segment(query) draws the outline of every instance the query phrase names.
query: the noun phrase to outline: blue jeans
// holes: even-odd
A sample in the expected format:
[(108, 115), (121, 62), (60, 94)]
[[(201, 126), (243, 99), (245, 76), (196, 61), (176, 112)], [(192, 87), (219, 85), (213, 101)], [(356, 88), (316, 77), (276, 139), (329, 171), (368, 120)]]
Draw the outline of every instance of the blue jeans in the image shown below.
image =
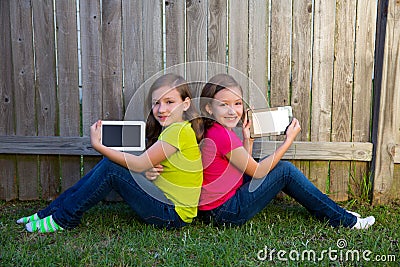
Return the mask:
[(215, 224), (223, 224), (242, 225), (266, 207), (266, 206), (281, 190), (292, 197), (309, 211), (312, 215), (321, 220), (327, 220), (331, 226), (336, 227), (341, 225), (345, 227), (351, 227), (356, 224), (357, 218), (351, 214), (347, 212), (317, 188), (306, 178), (302, 172), (289, 162), (285, 161), (280, 161), (274, 169), (270, 171), (268, 175), (262, 179), (251, 179), (251, 177), (245, 177), (244, 183), (237, 191), (235, 195), (222, 205), (210, 211), (202, 212), (202, 216), (210, 216)]
[(167, 199), (161, 190), (148, 180), (141, 174), (132, 172), (104, 157), (93, 169), (70, 188), (64, 192), (44, 209), (38, 212), (38, 217), (43, 218), (52, 215), (56, 223), (65, 229), (71, 229), (79, 225), (82, 217), (84, 213), (107, 196), (112, 189), (119, 193), (121, 197), (125, 200), (138, 217), (146, 223), (160, 227), (173, 228), (178, 228), (186, 225), (177, 214), (173, 203)]

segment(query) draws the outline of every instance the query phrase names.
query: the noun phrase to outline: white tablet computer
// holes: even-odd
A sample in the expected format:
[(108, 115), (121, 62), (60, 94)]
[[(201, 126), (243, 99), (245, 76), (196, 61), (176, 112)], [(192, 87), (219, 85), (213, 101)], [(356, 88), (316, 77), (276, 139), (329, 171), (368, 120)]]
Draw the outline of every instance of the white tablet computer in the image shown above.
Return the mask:
[(145, 150), (145, 123), (142, 121), (102, 121), (101, 138), (101, 143), (106, 146), (116, 150), (123, 151), (141, 151)]
[(288, 126), (291, 122), (293, 117), (292, 112), (291, 106), (285, 106), (281, 107), (268, 108), (264, 109), (249, 110), (248, 117), (252, 122), (250, 130), (251, 136), (252, 138), (259, 137), (267, 136), (280, 135), (285, 134), (286, 130)]

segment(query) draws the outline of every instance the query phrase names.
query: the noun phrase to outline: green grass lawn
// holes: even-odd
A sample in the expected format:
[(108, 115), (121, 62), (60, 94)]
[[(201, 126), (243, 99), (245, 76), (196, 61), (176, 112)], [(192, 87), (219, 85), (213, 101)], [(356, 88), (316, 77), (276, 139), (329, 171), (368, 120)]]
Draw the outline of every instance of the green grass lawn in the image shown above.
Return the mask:
[[(400, 203), (394, 203), (390, 205), (373, 207), (366, 205), (350, 208), (364, 215), (374, 215), (377, 221), (369, 230), (352, 230), (344, 228), (332, 228), (312, 218), (304, 208), (286, 198), (281, 200), (276, 200), (263, 211), (242, 227), (216, 227), (196, 221), (191, 225), (178, 230), (157, 229), (139, 222), (135, 220), (128, 206), (123, 203), (107, 203), (98, 205), (85, 214), (81, 225), (74, 230), (48, 234), (27, 233), (23, 226), (15, 224), (15, 220), (20, 217), (30, 215), (47, 204), (43, 202), (8, 202), (0, 201), (0, 266), (272, 266), (399, 266), (400, 258), (399, 248), (400, 228)], [(375, 259), (386, 259), (386, 262), (376, 262)]]

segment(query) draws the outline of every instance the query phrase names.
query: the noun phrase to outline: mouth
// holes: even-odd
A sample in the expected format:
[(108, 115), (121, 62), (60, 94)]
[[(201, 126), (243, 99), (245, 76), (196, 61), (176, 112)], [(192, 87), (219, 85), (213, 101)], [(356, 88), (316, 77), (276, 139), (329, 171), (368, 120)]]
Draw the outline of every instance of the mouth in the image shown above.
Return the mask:
[(226, 120), (230, 121), (234, 121), (238, 118), (236, 117), (225, 117)]
[(168, 116), (158, 116), (158, 120), (162, 122), (166, 121), (168, 118)]

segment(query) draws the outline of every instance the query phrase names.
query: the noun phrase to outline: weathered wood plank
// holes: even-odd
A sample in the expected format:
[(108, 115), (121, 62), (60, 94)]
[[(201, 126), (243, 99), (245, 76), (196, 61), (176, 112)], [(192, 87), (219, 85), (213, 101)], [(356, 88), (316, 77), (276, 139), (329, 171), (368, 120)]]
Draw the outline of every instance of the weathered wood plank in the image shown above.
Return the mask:
[[(108, 120), (123, 120), (124, 116), (124, 106), (122, 84), (122, 8), (120, 0), (111, 0), (102, 2), (102, 66), (103, 93), (102, 108), (103, 119)], [(107, 201), (113, 201), (122, 200), (116, 191), (112, 190), (106, 198)]]
[[(103, 117), (102, 110), (102, 89), (103, 85), (102, 72), (102, 65), (101, 48), (102, 44), (101, 39), (101, 19), (100, 0), (93, 1), (80, 1), (80, 24), (82, 69), (82, 114), (83, 136), (89, 136), (90, 127), (94, 122)], [(88, 172), (96, 165), (100, 158), (84, 157), (84, 173)]]
[(147, 1), (143, 1), (143, 15), (144, 21), (142, 26), (143, 28), (143, 43), (145, 44), (144, 55), (144, 78), (145, 80), (162, 71), (163, 56), (162, 45), (163, 36), (162, 29), (162, 12), (163, 0), (149, 0)]
[[(0, 1), (0, 25), (3, 25), (0, 29), (0, 50), (1, 51), (0, 68), (0, 135), (15, 135), (14, 108), (15, 110), (14, 101), (14, 95), (13, 88), (14, 88), (12, 76), (13, 71), (12, 60), (11, 30), (10, 15), (10, 1)], [(17, 198), (16, 163), (16, 159), (15, 155), (0, 155), (0, 199), (7, 200), (12, 200)]]
[[(80, 136), (80, 109), (79, 90), (78, 47), (77, 24), (77, 6), (75, 0), (56, 0), (57, 46), (58, 72), (58, 97), (59, 119), (59, 126), (60, 136)], [(79, 180), (81, 175), (80, 156), (60, 156), (61, 180), (61, 192), (65, 191)]]
[[(352, 141), (357, 142), (366, 142), (370, 141), (370, 122), (372, 117), (371, 110), (365, 107), (371, 107), (372, 101), (372, 80), (374, 68), (376, 15), (377, 11), (377, 1), (373, 0), (357, 1), (357, 8), (356, 34), (355, 49), (354, 82), (352, 108)], [(362, 182), (364, 176), (369, 178), (369, 168), (367, 163), (362, 163), (356, 162), (351, 164), (351, 174), (350, 185), (354, 194), (359, 196)]]
[(398, 193), (394, 195), (390, 194), (393, 192), (399, 192), (399, 188), (393, 188), (399, 184), (398, 177), (394, 177), (394, 161), (388, 150), (388, 145), (392, 146), (399, 140), (400, 132), (399, 126), (400, 124), (399, 112), (400, 102), (400, 82), (398, 78), (400, 74), (400, 6), (396, 0), (389, 0), (387, 16), (386, 32), (384, 50), (382, 77), (382, 83), (376, 86), (380, 96), (378, 110), (380, 111), (378, 120), (376, 136), (376, 156), (374, 170), (374, 180), (373, 203), (377, 204), (386, 202), (393, 198), (398, 197)]
[(192, 82), (191, 87), (193, 95), (200, 95), (201, 90), (204, 85), (204, 83), (207, 79), (207, 66), (206, 62), (207, 58), (207, 11), (208, 9), (206, 1), (186, 0), (186, 22), (187, 26), (186, 33), (187, 31), (186, 42), (186, 56), (188, 64), (186, 66), (186, 77), (189, 82)]
[(268, 1), (264, 0), (260, 0), (258, 1), (249, 1), (249, 64), (248, 68), (249, 84), (249, 105), (254, 108), (264, 108), (268, 107), (267, 91), (268, 89), (268, 55), (269, 45), (268, 38), (269, 10)]
[[(222, 0), (218, 1), (213, 1), (209, 2), (208, 13), (208, 26), (207, 59), (208, 63), (207, 74), (208, 79), (217, 74), (226, 72), (226, 63), (227, 33), (227, 0)], [(213, 64), (213, 62), (220, 63), (218, 64)]]
[[(283, 159), (291, 159), (295, 160), (299, 159), (304, 160), (328, 160), (339, 161), (341, 160), (372, 161), (372, 143), (344, 142), (307, 142), (295, 141), (288, 151), (287, 151)], [(272, 154), (281, 143), (281, 141), (263, 141), (261, 146), (260, 142), (256, 141), (254, 145), (253, 154), (259, 155), (262, 157)]]
[[(124, 97), (125, 107), (129, 106), (130, 101), (136, 97), (135, 95), (140, 93), (138, 90), (144, 79), (143, 56), (144, 47), (142, 35), (142, 25), (143, 21), (142, 8), (142, 1), (138, 0), (131, 1), (122, 1), (122, 14), (123, 18), (122, 23), (123, 36), (124, 72)], [(137, 119), (144, 117), (142, 108), (141, 109)]]
[(248, 105), (249, 101), (249, 92), (248, 86), (249, 82), (248, 75), (249, 49), (248, 45), (249, 35), (249, 29), (248, 27), (249, 19), (248, 15), (249, 7), (248, 1), (234, 0), (228, 0), (229, 20), (228, 31), (229, 33), (228, 42), (228, 64), (229, 66), (228, 73), (233, 76), (243, 89), (243, 98)]
[(292, 0), (283, 0), (279, 1), (272, 1), (271, 4), (271, 67), (270, 71), (271, 73), (270, 81), (271, 80), (271, 107), (290, 105), (290, 81), (291, 71), (290, 67), (291, 63), (291, 50), (290, 43), (291, 45), (292, 22)]
[[(315, 142), (320, 141), (330, 141), (331, 127), (332, 92), (333, 72), (334, 39), (335, 25), (335, 13), (331, 11), (336, 9), (336, 0), (316, 0), (314, 3), (314, 26), (313, 45), (312, 78), (312, 94), (311, 127), (311, 141)], [(318, 161), (310, 162), (310, 179), (321, 191), (326, 192), (327, 182), (329, 171), (329, 162)]]
[[(16, 134), (23, 136), (31, 136), (36, 135), (36, 121), (34, 73), (33, 36), (32, 13), (31, 4), (31, 0), (20, 0), (16, 1), (10, 1), (11, 27), (12, 49), (13, 72), (15, 100), (16, 105), (15, 108)], [(38, 191), (38, 156), (17, 156), (17, 169), (19, 200), (30, 200), (39, 198)]]
[[(167, 68), (167, 72), (174, 72), (184, 76), (185, 49), (185, 1), (175, 0), (170, 0), (165, 2), (165, 6), (166, 44), (166, 68), (173, 67), (169, 71)], [(176, 66), (181, 63), (183, 65)]]
[[(57, 100), (56, 77), (56, 67), (55, 44), (53, 6), (53, 0), (47, 0), (43, 1), (32, 1), (34, 34), (35, 66), (36, 78), (35, 82), (36, 92), (36, 107), (38, 128), (38, 135), (43, 136), (54, 136), (58, 134)], [(39, 156), (39, 172), (40, 190), (41, 198), (47, 200), (52, 200), (59, 190), (60, 184), (60, 178), (59, 160), (58, 156)]]
[(102, 3), (102, 24), (101, 29), (102, 39), (101, 37), (102, 45), (101, 59), (102, 65), (102, 110), (102, 120), (122, 120), (124, 116), (124, 109), (122, 83), (122, 23), (122, 8), (120, 0), (109, 0)]
[[(96, 151), (92, 149), (89, 137), (53, 137), (31, 136), (0, 136), (0, 154), (8, 154), (12, 153), (21, 154), (39, 154), (44, 155), (48, 154), (52, 155), (56, 154), (65, 155), (99, 155)], [(371, 161), (372, 157), (372, 143), (342, 142), (295, 142), (285, 155), (285, 159), (324, 160), (344, 160)], [(253, 152), (254, 155), (259, 155), (262, 157), (266, 155), (272, 154), (282, 141), (265, 141), (260, 139), (255, 141)]]
[[(332, 135), (331, 140), (338, 142), (342, 141), (347, 142), (351, 141), (352, 96), (354, 77), (353, 78), (354, 58), (354, 46), (348, 43), (354, 44), (355, 38), (356, 1), (336, 1), (336, 20), (335, 43), (335, 52), (334, 71), (333, 92), (332, 115)], [(330, 172), (330, 187), (331, 197), (338, 201), (344, 201), (348, 199), (348, 189), (350, 177), (350, 163), (346, 162), (332, 162)]]
[[(313, 0), (307, 0), (305, 1), (293, 1), (293, 10), (297, 10), (293, 14), (292, 53), (291, 67), (292, 73), (292, 80), (291, 105), (293, 108), (293, 115), (299, 120), (302, 130), (296, 140), (303, 141), (310, 141), (310, 123), (311, 87), (311, 64), (312, 44), (311, 40), (312, 28)], [(308, 178), (310, 174), (309, 172), (310, 162), (296, 161), (294, 163)]]

